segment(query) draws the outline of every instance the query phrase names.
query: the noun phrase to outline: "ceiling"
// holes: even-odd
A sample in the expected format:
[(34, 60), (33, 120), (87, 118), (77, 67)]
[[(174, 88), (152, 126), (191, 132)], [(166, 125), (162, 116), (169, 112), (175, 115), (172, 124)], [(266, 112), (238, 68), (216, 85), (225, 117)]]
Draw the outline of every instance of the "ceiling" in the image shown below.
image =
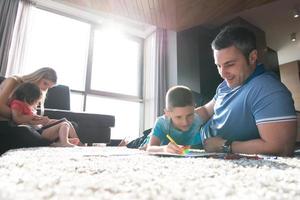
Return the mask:
[(209, 22), (230, 14), (236, 13), (244, 10), (263, 5), (267, 3), (273, 2), (276, 0), (65, 0), (63, 1), (74, 5), (120, 16), (128, 18), (137, 21), (153, 25), (170, 30), (179, 31)]
[(218, 26), (238, 16), (239, 16), (256, 26), (265, 32), (268, 46), (277, 51), (283, 48), (287, 45), (291, 43), (290, 38), (290, 34), (294, 32), (297, 33), (298, 39), (300, 38), (300, 17), (296, 18), (293, 18), (293, 10), (296, 8), (300, 9), (300, 0), (277, 0), (277, 1), (254, 8), (226, 16), (213, 22), (206, 23), (207, 28), (213, 28)]
[[(66, 4), (83, 10), (101, 15), (105, 14), (106, 17), (130, 20), (136, 23), (131, 23), (135, 28), (146, 35), (152, 32), (149, 24), (162, 28), (178, 32), (187, 29), (200, 25), (209, 29), (212, 29), (238, 16), (244, 19), (264, 31), (266, 35), (267, 46), (278, 52), (279, 62), (284, 63), (293, 60), (300, 60), (300, 18), (292, 18), (292, 10), (296, 8), (300, 9), (300, 0), (50, 0), (57, 2)], [(294, 31), (298, 39), (296, 43), (291, 43), (289, 35)], [(124, 24), (128, 22), (123, 20)]]

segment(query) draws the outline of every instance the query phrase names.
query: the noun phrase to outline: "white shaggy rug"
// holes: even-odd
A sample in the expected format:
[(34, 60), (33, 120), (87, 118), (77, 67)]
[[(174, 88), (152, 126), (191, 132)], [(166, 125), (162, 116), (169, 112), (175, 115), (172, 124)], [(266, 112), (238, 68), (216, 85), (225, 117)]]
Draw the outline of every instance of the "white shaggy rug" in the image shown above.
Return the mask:
[(0, 199), (87, 199), (162, 199), (281, 199), (300, 199), (300, 158), (269, 158), (258, 160), (241, 159), (237, 160), (228, 160), (208, 158), (176, 158), (151, 156), (142, 151), (129, 149), (122, 147), (94, 147), (56, 148), (45, 147), (14, 150), (8, 152), (0, 157)]

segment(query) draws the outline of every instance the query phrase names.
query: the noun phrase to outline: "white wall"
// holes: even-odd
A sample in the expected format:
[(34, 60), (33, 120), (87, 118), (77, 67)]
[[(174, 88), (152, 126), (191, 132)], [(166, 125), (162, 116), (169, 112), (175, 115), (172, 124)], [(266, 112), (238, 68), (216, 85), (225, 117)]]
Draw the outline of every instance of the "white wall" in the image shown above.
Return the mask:
[[(296, 60), (300, 60), (300, 17), (294, 19), (292, 14), (294, 6), (300, 9), (300, 0), (277, 0), (270, 3), (265, 4), (261, 6), (246, 10), (237, 14), (239, 16), (246, 20), (252, 24), (258, 27), (265, 32), (266, 38), (267, 46), (276, 51), (277, 51), (278, 57), (279, 65), (287, 63)], [(290, 37), (290, 33), (297, 33), (297, 42), (291, 42)]]
[(278, 50), (278, 55), (279, 65), (283, 64), (297, 60), (300, 60), (300, 34), (298, 34), (298, 40), (295, 42), (290, 42), (285, 46)]

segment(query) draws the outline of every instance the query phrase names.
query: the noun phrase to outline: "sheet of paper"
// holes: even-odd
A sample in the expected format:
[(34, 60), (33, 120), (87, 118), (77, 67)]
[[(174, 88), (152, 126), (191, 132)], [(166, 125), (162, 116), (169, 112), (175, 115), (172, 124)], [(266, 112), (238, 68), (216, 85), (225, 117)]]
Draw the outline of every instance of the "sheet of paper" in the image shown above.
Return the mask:
[(180, 154), (164, 152), (150, 152), (147, 154), (152, 155), (166, 157), (210, 157), (219, 158), (223, 158), (228, 154), (224, 153), (208, 153), (202, 150), (193, 150), (193, 149), (188, 152), (189, 153), (184, 154)]

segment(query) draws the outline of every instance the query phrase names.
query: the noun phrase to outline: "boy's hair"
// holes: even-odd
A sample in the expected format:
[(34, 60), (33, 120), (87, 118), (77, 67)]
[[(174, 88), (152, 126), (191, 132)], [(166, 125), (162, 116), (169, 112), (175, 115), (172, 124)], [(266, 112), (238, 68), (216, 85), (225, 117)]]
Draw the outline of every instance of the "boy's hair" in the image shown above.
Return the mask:
[(174, 86), (169, 89), (166, 95), (166, 106), (167, 110), (170, 110), (175, 107), (196, 106), (195, 105), (195, 103), (191, 89), (187, 88), (189, 87), (181, 86)]
[(42, 97), (42, 92), (39, 87), (36, 84), (28, 82), (27, 83), (23, 83), (18, 86), (15, 90), (12, 96), (12, 100), (19, 100), (28, 103), (30, 106)]
[(219, 50), (230, 47), (230, 46), (234, 46), (242, 52), (248, 62), (249, 55), (252, 51), (256, 49), (256, 38), (254, 33), (248, 29), (244, 27), (240, 26), (236, 26), (230, 25), (232, 26), (227, 26), (223, 29), (221, 31), (216, 37), (213, 41), (211, 45), (213, 50)]

